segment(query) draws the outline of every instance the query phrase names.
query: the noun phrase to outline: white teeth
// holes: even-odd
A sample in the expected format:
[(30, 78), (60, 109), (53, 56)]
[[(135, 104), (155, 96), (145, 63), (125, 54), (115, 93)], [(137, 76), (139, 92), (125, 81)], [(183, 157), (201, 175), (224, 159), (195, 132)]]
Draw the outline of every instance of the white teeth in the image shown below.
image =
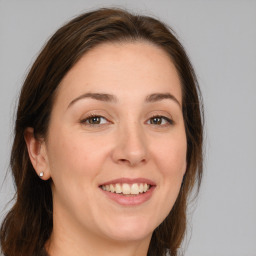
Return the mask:
[(144, 184), (143, 188), (143, 192), (146, 192), (148, 189), (148, 185), (146, 184)]
[(122, 184), (116, 183), (118, 184), (113, 184), (105, 185), (101, 186), (102, 189), (109, 192), (127, 195), (137, 195), (141, 193), (146, 192), (149, 190), (150, 187), (151, 186), (145, 183), (138, 183), (128, 184), (126, 183)]
[(131, 189), (129, 185), (125, 183), (122, 185), (122, 190), (123, 194), (131, 194)]
[(115, 189), (113, 185), (111, 183), (110, 185), (110, 192), (115, 192)]
[(143, 184), (140, 184), (139, 187), (139, 193), (143, 193), (143, 188), (144, 188)]
[(120, 183), (116, 184), (115, 189), (116, 191), (114, 192), (118, 193), (122, 193), (122, 189), (120, 184), (118, 184)]
[(138, 184), (134, 183), (136, 184), (132, 184), (131, 189), (131, 194), (137, 194), (135, 195), (139, 194), (139, 188)]

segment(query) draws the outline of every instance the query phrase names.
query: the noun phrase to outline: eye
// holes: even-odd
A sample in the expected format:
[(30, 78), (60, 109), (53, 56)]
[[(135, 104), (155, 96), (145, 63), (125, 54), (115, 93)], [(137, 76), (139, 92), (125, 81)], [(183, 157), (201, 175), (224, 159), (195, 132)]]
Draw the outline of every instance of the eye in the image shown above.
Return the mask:
[(171, 119), (164, 116), (154, 116), (150, 118), (147, 122), (149, 124), (160, 126), (166, 126), (174, 124), (173, 120), (171, 120)]
[(81, 121), (82, 124), (93, 126), (96, 125), (103, 125), (109, 122), (108, 121), (108, 120), (102, 116), (96, 115), (90, 115), (90, 116), (82, 120)]

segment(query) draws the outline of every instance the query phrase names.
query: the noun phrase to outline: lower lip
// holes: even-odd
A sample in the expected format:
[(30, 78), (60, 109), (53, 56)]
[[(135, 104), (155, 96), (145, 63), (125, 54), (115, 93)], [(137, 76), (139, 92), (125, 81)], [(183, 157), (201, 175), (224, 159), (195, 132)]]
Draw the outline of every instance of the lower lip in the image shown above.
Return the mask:
[(100, 188), (103, 193), (110, 199), (121, 205), (128, 206), (134, 206), (142, 204), (149, 200), (152, 196), (155, 186), (151, 186), (151, 187), (147, 192), (136, 195), (129, 196), (125, 196), (121, 194), (114, 193), (106, 191), (105, 191)]

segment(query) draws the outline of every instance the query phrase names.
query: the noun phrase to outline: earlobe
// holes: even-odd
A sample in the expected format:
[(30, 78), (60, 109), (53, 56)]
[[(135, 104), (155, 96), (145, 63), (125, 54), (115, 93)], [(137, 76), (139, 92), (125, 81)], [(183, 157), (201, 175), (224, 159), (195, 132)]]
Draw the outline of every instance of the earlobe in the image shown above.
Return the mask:
[(31, 162), (37, 174), (40, 178), (44, 180), (48, 180), (50, 177), (50, 173), (49, 169), (48, 160), (45, 147), (45, 143), (43, 140), (35, 138), (34, 133), (34, 129), (30, 127), (27, 127), (24, 133), (24, 138), (26, 143), (29, 156)]

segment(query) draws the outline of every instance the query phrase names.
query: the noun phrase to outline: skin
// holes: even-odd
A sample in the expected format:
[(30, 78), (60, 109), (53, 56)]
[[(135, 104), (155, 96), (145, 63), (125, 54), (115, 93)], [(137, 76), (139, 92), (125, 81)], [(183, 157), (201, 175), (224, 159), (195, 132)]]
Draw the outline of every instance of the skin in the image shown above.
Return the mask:
[[(33, 128), (28, 128), (25, 134), (25, 138), (32, 163), (38, 174), (44, 170), (43, 180), (52, 179), (53, 205), (53, 233), (46, 246), (50, 254), (55, 256), (84, 255), (146, 255), (153, 230), (161, 223), (171, 210), (179, 192), (183, 176), (186, 169), (186, 154), (187, 148), (186, 137), (182, 112), (182, 98), (181, 85), (176, 69), (167, 54), (161, 49), (147, 42), (117, 44), (111, 43), (98, 46), (86, 53), (66, 75), (59, 86), (51, 116), (47, 138), (43, 141), (36, 140), (33, 136)], [(149, 200), (141, 204), (133, 206), (125, 206), (109, 199), (99, 187), (102, 183), (119, 178), (146, 178), (155, 182), (156, 186)], [(87, 97), (78, 98), (86, 93), (101, 93), (113, 95), (115, 100), (109, 101), (100, 100)], [(150, 94), (171, 94), (173, 98), (160, 99), (149, 102), (145, 100)], [(96, 123), (89, 116), (93, 114), (99, 116)], [(153, 116), (158, 116), (156, 123)]]

